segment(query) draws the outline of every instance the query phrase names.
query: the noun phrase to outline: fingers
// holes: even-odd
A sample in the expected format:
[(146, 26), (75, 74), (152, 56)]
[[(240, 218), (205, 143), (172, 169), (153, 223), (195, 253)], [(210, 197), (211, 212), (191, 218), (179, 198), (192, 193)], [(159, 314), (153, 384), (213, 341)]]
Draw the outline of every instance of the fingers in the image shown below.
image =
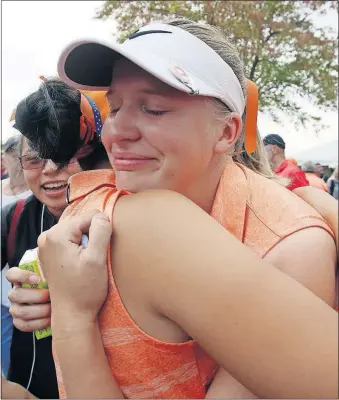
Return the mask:
[(86, 250), (84, 250), (84, 254), (86, 257), (90, 255), (91, 259), (96, 260), (96, 263), (102, 264), (106, 264), (107, 254), (107, 248), (110, 241), (111, 236), (112, 232), (112, 226), (110, 221), (108, 217), (103, 213), (99, 213), (94, 215), (89, 229), (89, 237), (88, 244)]
[(13, 303), (9, 310), (14, 319), (19, 319), (27, 321), (31, 320), (49, 318), (51, 317), (51, 303), (40, 304), (36, 304), (24, 305)]
[(15, 287), (9, 292), (8, 297), (12, 303), (27, 304), (35, 303), (36, 304), (45, 303), (50, 301), (49, 293), (49, 289), (37, 289), (29, 288)]
[(13, 325), (18, 329), (23, 332), (32, 332), (50, 327), (51, 325), (51, 319), (49, 318), (38, 319), (26, 321), (25, 320), (13, 318)]
[(100, 212), (97, 210), (90, 210), (80, 215), (72, 217), (66, 221), (62, 221), (57, 225), (49, 230), (41, 234), (38, 239), (38, 246), (40, 250), (45, 244), (47, 240), (56, 241), (60, 240), (65, 241), (70, 241), (77, 244), (80, 244), (83, 233), (88, 233), (92, 220), (95, 215)]
[(17, 267), (14, 267), (9, 269), (6, 275), (7, 280), (11, 283), (15, 285), (28, 284), (36, 284), (40, 281), (40, 277), (39, 277), (34, 273), (30, 271), (24, 270), (21, 269)]
[[(8, 297), (12, 304), (9, 311), (13, 317), (13, 323), (16, 328), (24, 332), (31, 332), (49, 327), (51, 323), (51, 307), (50, 303), (46, 303), (50, 300), (49, 294), (49, 290), (45, 289), (38, 289), (15, 287), (9, 292)], [(28, 303), (34, 303), (32, 304), (26, 304)]]

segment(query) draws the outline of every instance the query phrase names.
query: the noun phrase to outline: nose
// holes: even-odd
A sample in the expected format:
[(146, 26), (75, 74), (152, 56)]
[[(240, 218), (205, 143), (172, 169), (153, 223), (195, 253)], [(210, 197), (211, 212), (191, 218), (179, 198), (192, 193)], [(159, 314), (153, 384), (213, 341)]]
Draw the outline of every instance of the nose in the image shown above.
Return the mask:
[(124, 110), (123, 106), (116, 114), (114, 117), (108, 118), (107, 122), (107, 126), (105, 128), (106, 134), (109, 135), (114, 142), (129, 141), (135, 141), (139, 139), (141, 135), (138, 127), (137, 120), (137, 116), (133, 116), (133, 111), (126, 107)]
[(47, 160), (46, 163), (43, 168), (42, 172), (45, 173), (54, 173), (56, 172), (58, 168), (57, 164), (56, 164), (51, 160)]

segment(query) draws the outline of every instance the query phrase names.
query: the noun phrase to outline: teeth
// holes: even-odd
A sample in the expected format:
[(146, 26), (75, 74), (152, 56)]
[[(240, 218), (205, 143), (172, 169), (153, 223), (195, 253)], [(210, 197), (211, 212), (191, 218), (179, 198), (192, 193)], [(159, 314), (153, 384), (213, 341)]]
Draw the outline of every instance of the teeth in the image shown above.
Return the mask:
[(52, 190), (59, 189), (63, 188), (67, 186), (67, 184), (49, 184), (42, 186), (46, 189), (50, 189)]

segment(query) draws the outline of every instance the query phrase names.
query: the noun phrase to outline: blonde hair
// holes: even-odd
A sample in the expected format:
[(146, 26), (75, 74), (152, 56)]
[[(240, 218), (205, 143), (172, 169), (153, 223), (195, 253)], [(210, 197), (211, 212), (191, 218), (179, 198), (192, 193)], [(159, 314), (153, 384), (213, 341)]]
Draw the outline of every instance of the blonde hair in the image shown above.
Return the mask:
[[(247, 84), (242, 61), (236, 48), (229, 38), (220, 30), (213, 26), (203, 23), (199, 23), (182, 18), (176, 19), (166, 19), (164, 23), (181, 28), (203, 41), (217, 53), (232, 69), (239, 81), (242, 89), (245, 100), (247, 99)], [(265, 149), (257, 128), (256, 143), (256, 151), (250, 155), (245, 151), (244, 144), (244, 132), (246, 116), (246, 109), (242, 117), (243, 127), (242, 131), (235, 145), (234, 151), (232, 155), (235, 161), (247, 167), (255, 172), (284, 186), (288, 186), (289, 180), (278, 176), (273, 172), (267, 158)], [(214, 101), (214, 108), (217, 117), (227, 121), (227, 117), (230, 117), (231, 111), (226, 105), (216, 98)]]

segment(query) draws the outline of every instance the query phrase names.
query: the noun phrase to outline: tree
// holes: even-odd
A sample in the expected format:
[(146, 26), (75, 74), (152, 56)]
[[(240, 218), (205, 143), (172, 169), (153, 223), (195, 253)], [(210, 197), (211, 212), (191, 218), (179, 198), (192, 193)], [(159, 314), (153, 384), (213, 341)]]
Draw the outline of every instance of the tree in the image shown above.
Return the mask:
[(152, 21), (160, 20), (166, 17), (183, 17), (217, 26), (231, 38), (238, 48), (244, 64), (246, 76), (258, 85), (260, 96), (259, 107), (261, 111), (267, 111), (277, 122), (281, 117), (280, 111), (289, 114), (297, 125), (300, 123), (305, 126), (306, 122), (318, 123), (320, 119), (301, 106), (303, 98), (319, 109), (332, 110), (337, 109), (338, 75), (338, 38), (332, 28), (316, 28), (316, 17), (331, 12), (338, 12), (338, 3), (334, 1), (265, 1), (106, 1), (97, 12), (96, 18), (105, 20), (111, 17), (115, 20), (120, 39), (123, 39), (143, 25)]

